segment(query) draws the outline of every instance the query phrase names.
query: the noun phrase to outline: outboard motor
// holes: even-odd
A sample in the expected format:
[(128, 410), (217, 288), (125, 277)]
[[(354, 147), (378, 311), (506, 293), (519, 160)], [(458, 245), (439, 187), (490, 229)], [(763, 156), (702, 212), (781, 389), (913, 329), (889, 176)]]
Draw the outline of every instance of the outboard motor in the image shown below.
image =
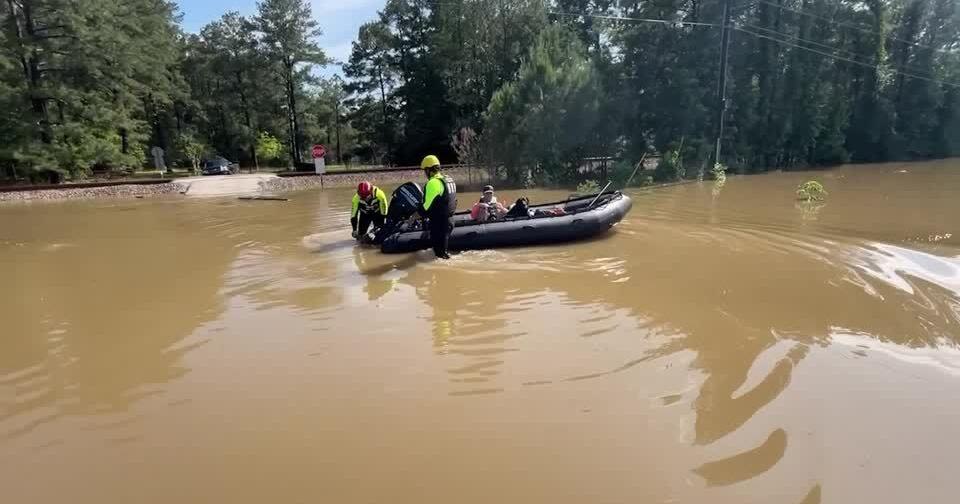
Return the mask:
[(391, 196), (391, 200), (387, 217), (388, 222), (392, 220), (400, 222), (404, 221), (417, 212), (423, 201), (424, 195), (422, 188), (416, 182), (406, 182), (394, 190)]
[(372, 239), (372, 243), (378, 244), (391, 235), (399, 231), (401, 225), (417, 212), (424, 198), (424, 194), (420, 185), (414, 182), (406, 182), (393, 191), (385, 223), (376, 233)]

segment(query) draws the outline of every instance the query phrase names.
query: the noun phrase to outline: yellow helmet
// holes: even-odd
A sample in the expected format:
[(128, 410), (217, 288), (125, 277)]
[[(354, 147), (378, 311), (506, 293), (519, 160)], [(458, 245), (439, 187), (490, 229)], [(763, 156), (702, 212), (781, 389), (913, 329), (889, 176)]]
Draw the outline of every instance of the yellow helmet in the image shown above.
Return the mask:
[(423, 158), (421, 165), (421, 169), (425, 170), (440, 165), (440, 162), (436, 155), (428, 155)]

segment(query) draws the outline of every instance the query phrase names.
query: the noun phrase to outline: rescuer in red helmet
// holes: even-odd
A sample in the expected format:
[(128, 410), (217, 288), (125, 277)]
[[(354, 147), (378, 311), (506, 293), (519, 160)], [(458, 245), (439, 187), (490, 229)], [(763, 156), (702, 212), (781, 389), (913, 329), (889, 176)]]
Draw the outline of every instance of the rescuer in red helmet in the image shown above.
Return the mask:
[(357, 191), (352, 200), (351, 220), (352, 236), (358, 239), (366, 234), (369, 226), (372, 222), (375, 229), (381, 227), (384, 223), (388, 209), (387, 200), (384, 192), (379, 188), (373, 185), (368, 181), (361, 181), (358, 186)]

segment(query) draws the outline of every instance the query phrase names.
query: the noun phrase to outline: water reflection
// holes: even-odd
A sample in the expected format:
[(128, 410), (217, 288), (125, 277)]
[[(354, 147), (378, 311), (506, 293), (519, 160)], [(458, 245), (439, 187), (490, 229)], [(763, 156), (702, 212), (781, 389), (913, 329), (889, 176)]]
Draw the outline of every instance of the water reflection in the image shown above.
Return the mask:
[(389, 274), (396, 270), (404, 270), (416, 264), (418, 260), (414, 254), (400, 259), (396, 262), (385, 262), (377, 249), (365, 248), (351, 244), (355, 266), (358, 272), (366, 278), (365, 290), (369, 301), (377, 301), (393, 289), (397, 282), (396, 278), (388, 278)]
[(821, 499), (822, 493), (821, 486), (818, 484), (813, 487), (803, 499), (799, 504), (819, 504), (822, 502)]
[(783, 458), (787, 447), (787, 433), (780, 428), (771, 433), (767, 439), (756, 448), (719, 460), (705, 463), (693, 471), (707, 481), (708, 485), (717, 486), (731, 485), (757, 476), (769, 470)]
[[(11, 280), (0, 285), (0, 297), (7, 300), (3, 346), (0, 356), (0, 390), (8, 390), (10, 399), (0, 404), (0, 440), (19, 437), (66, 416), (122, 414), (143, 399), (161, 394), (165, 384), (188, 373), (182, 357), (204, 341), (183, 342), (197, 327), (217, 317), (224, 305), (217, 294), (232, 256), (232, 248), (220, 238), (216, 221), (191, 217), (171, 208), (164, 221), (134, 203), (116, 206), (71, 205), (72, 212), (63, 212), (57, 207), (22, 208), (41, 222), (14, 218), (6, 224), (5, 232), (23, 245), (3, 252), (6, 258), (1, 276)], [(209, 230), (180, 243), (180, 229)]]
[(507, 354), (518, 350), (509, 345), (510, 340), (525, 335), (524, 331), (510, 329), (508, 306), (516, 310), (523, 310), (524, 306), (511, 304), (512, 294), (506, 287), (494, 282), (482, 270), (460, 267), (465, 261), (461, 255), (448, 263), (433, 262), (420, 264), (415, 268), (410, 268), (399, 281), (413, 288), (418, 298), (430, 308), (429, 320), (434, 349), (438, 354), (459, 356), (465, 362), (447, 370), (452, 383), (461, 384), (450, 395), (471, 395), (501, 392), (503, 387), (486, 385), (498, 374)]

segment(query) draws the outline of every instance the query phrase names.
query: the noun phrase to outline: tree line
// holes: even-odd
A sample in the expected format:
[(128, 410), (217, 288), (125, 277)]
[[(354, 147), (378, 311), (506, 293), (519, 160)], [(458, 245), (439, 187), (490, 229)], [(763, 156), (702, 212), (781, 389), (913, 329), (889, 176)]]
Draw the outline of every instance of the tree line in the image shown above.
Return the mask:
[(328, 138), (332, 126), (330, 105), (342, 86), (317, 80), (313, 71), (329, 61), (318, 44), (320, 31), (305, 0), (262, 0), (255, 15), (247, 18), (231, 11), (193, 35), (182, 31), (176, 3), (164, 0), (3, 0), (0, 13), (0, 168), (3, 178), (54, 179), (86, 176), (99, 171), (126, 170), (144, 167), (151, 146), (165, 148), (167, 161), (196, 166), (202, 158), (221, 155), (248, 165), (279, 163), (293, 166), (302, 161), (310, 142)]
[[(717, 129), (719, 64), (724, 0), (387, 0), (375, 19), (361, 26), (341, 78), (318, 78), (318, 67), (332, 63), (320, 48), (321, 33), (305, 0), (263, 0), (252, 17), (229, 13), (192, 35), (181, 30), (175, 4), (164, 0), (5, 0), (0, 13), (0, 167), (7, 178), (53, 171), (71, 176), (142, 166), (150, 145), (167, 149), (168, 158), (183, 161), (218, 154), (247, 165), (278, 164), (296, 167), (308, 157), (310, 143), (325, 142), (330, 163), (415, 164), (427, 152), (444, 160), (486, 165), (498, 177), (524, 183), (569, 183), (584, 177), (585, 158), (611, 159), (614, 177), (623, 179), (645, 154), (662, 154), (657, 179), (692, 177), (710, 172)], [(725, 115), (721, 162), (742, 173), (856, 162), (937, 158), (960, 155), (960, 19), (955, 0), (731, 0)]]

